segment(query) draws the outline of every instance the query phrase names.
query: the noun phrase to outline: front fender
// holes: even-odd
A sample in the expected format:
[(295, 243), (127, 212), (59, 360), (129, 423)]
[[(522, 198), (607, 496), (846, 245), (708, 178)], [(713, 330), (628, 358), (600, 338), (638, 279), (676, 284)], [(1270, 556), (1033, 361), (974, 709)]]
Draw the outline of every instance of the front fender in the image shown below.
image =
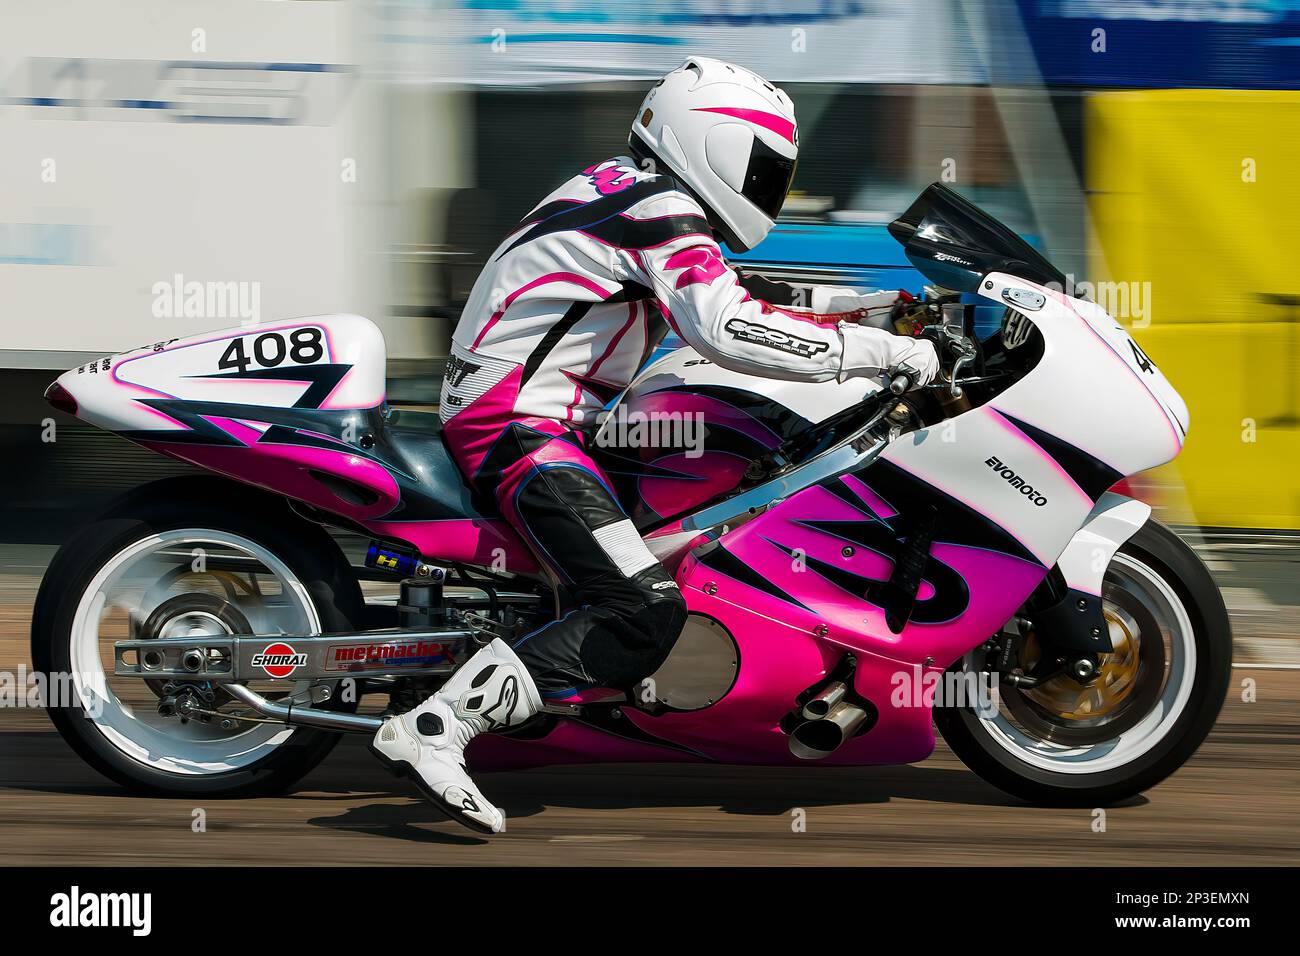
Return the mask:
[(1052, 575), (1044, 583), (1048, 598), (1032, 616), (1042, 635), (1050, 635), (1050, 643), (1056, 651), (1070, 653), (1103, 653), (1114, 650), (1103, 614), (1101, 592), (1104, 575), (1116, 551), (1144, 525), (1151, 515), (1150, 505), (1114, 493), (1105, 493), (1099, 500), (1060, 556)]
[(1146, 523), (1151, 514), (1151, 507), (1143, 502), (1110, 492), (1102, 495), (1090, 513), (1084, 525), (1076, 532), (1057, 562), (1068, 588), (1099, 598), (1105, 572), (1116, 551)]

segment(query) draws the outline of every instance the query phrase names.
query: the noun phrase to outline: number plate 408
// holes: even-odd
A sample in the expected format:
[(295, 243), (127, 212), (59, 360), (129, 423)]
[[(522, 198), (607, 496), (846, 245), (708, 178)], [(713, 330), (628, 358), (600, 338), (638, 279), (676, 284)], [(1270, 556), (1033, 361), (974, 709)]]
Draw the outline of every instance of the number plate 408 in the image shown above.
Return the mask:
[(219, 370), (245, 373), (250, 367), (265, 368), (275, 368), (287, 362), (297, 365), (314, 364), (324, 357), (323, 331), (317, 327), (300, 327), (286, 334), (278, 331), (273, 331), (236, 337), (229, 342), (218, 363)]

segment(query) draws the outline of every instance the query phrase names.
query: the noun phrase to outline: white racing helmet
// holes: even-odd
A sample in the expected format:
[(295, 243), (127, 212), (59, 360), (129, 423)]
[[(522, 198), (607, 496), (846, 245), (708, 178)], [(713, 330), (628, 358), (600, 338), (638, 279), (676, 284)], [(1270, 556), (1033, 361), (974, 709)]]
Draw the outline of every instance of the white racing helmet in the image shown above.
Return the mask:
[(770, 232), (793, 179), (798, 151), (798, 135), (792, 100), (781, 90), (744, 68), (706, 57), (692, 57), (665, 77), (646, 95), (629, 135), (629, 146), (638, 159), (651, 161), (686, 185), (706, 211), (712, 225), (734, 251), (743, 252), (758, 244)]

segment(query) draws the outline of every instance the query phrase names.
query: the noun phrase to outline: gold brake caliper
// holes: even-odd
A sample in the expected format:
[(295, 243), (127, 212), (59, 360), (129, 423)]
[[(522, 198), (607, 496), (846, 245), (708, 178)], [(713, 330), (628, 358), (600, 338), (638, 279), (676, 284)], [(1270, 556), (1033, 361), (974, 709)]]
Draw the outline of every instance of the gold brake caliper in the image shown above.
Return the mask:
[[(1113, 644), (1113, 650), (1099, 656), (1099, 675), (1088, 686), (1082, 686), (1069, 676), (1059, 675), (1034, 688), (1023, 691), (1024, 695), (1054, 715), (1065, 720), (1092, 719), (1107, 716), (1128, 698), (1135, 686), (1139, 667), (1138, 639), (1118, 616), (1105, 608), (1103, 612)], [(1041, 654), (1035, 635), (1031, 634), (1024, 647), (1024, 664), (1026, 672), (1031, 670)]]

